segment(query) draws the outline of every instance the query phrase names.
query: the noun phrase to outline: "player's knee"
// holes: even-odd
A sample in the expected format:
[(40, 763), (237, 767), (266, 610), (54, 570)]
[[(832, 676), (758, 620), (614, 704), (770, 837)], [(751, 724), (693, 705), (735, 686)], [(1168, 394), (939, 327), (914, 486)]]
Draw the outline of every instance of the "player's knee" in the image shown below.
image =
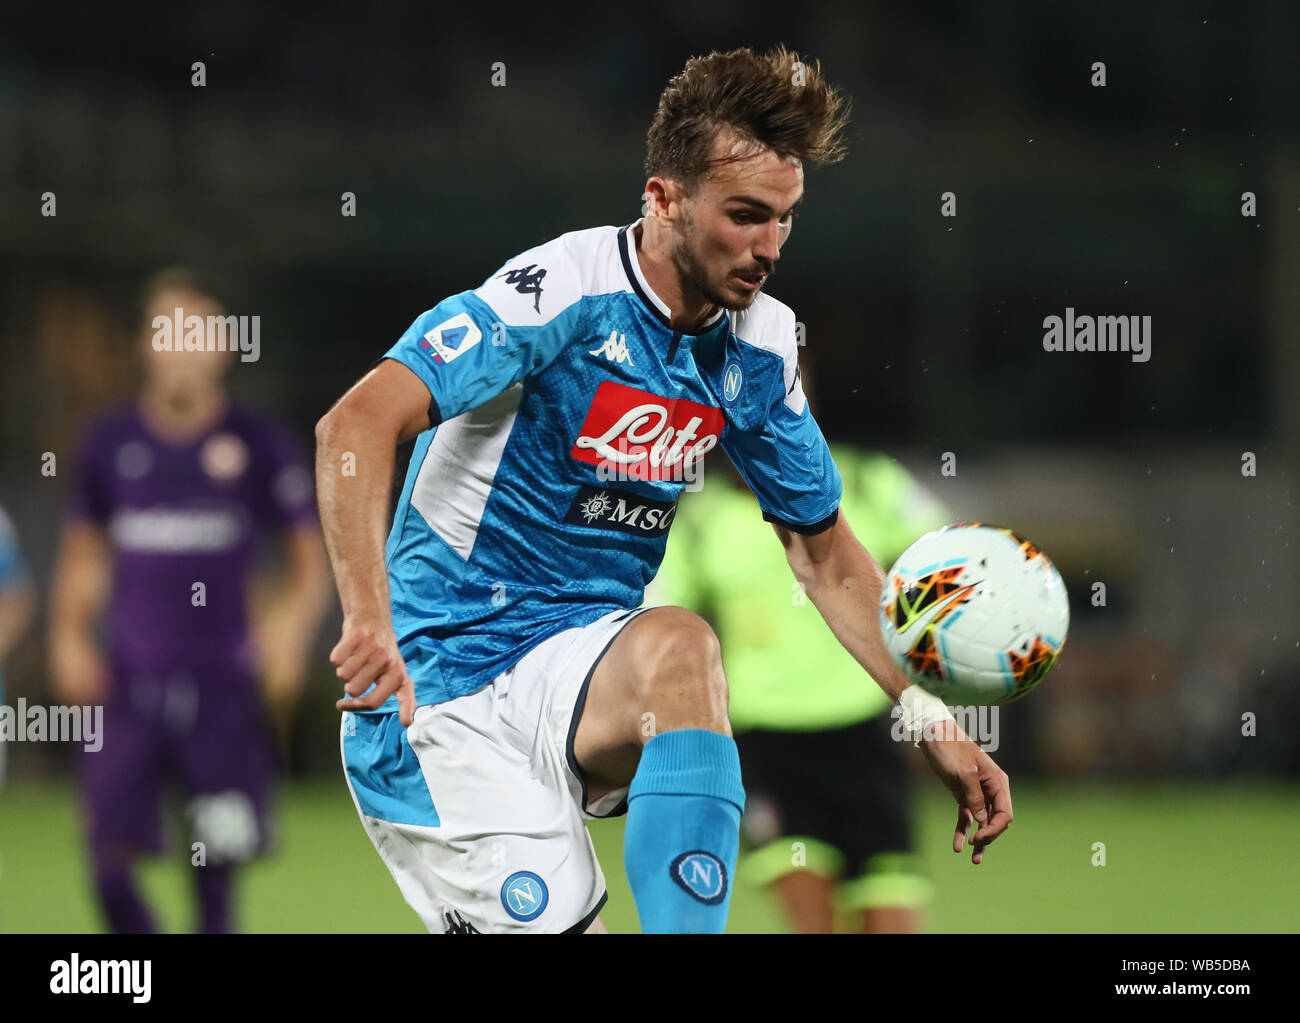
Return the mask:
[(639, 668), (637, 694), (643, 706), (656, 715), (667, 713), (678, 727), (694, 726), (729, 732), (727, 721), (728, 695), (719, 642), (715, 633), (702, 617), (684, 608), (666, 607), (644, 615), (638, 625), (636, 660)]
[(711, 626), (699, 615), (681, 607), (662, 607), (644, 615), (638, 622), (638, 654), (649, 675), (722, 675), (720, 644)]

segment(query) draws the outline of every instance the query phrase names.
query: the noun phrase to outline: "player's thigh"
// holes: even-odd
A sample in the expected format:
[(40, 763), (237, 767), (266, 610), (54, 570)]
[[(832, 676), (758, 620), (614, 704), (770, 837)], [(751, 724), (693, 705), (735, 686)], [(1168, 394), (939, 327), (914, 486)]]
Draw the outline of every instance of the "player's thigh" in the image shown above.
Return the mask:
[[(431, 931), (448, 933), (585, 932), (606, 900), (605, 885), (590, 839), (572, 795), (560, 751), (528, 742), (525, 731), (502, 716), (512, 679), (504, 679), (477, 692), (442, 704), (419, 707), (410, 729), (402, 729), (396, 715), (344, 715), (343, 752), (348, 779), (365, 828), (406, 899)], [(535, 717), (531, 731), (546, 733)]]
[(652, 607), (638, 614), (619, 632), (594, 668), (575, 734), (574, 754), (592, 790), (625, 786), (635, 773), (643, 745), (657, 733), (680, 728), (709, 728), (731, 735), (727, 714), (727, 693), (718, 641), (711, 628), (700, 616), (680, 607)]

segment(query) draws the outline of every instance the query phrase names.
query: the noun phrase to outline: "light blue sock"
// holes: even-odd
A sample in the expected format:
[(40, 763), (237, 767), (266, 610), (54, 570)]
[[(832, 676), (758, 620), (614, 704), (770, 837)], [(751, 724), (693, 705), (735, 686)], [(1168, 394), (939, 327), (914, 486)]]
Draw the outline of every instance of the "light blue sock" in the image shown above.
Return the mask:
[(686, 729), (659, 733), (646, 744), (629, 790), (625, 843), (625, 868), (638, 910), (643, 933), (724, 933), (739, 844), (739, 824), (745, 800), (737, 748), (733, 738), (707, 730)]

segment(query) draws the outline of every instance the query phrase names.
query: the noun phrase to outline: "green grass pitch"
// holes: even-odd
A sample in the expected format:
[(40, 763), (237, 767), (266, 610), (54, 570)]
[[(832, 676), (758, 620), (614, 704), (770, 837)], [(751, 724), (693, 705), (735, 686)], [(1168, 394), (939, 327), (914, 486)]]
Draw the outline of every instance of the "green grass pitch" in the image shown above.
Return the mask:
[[(1294, 879), (1294, 851), (1300, 843), (1300, 787), (1238, 781), (1230, 785), (1076, 786), (1021, 784), (1015, 790), (1016, 821), (977, 867), (949, 850), (954, 804), (936, 783), (923, 784), (916, 835), (937, 892), (928, 914), (929, 930), (966, 932), (1289, 932), (1300, 922), (1300, 888)], [(239, 888), (240, 926), (253, 932), (418, 932), (422, 930), (364, 835), (341, 777), (337, 783), (292, 784), (281, 790), (279, 851), (247, 870)], [(93, 932), (101, 928), (88, 885), (75, 793), (69, 784), (23, 782), (0, 791), (0, 930), (23, 932)], [(636, 932), (638, 919), (622, 868), (622, 820), (595, 822), (591, 829), (610, 888), (604, 919), (612, 932)], [(168, 930), (188, 929), (191, 911), (184, 861), (179, 853), (147, 865), (142, 880)], [(783, 931), (781, 915), (766, 893), (741, 887), (733, 895), (729, 930), (737, 933)], [(1105, 843), (1106, 866), (1093, 866), (1096, 842)]]

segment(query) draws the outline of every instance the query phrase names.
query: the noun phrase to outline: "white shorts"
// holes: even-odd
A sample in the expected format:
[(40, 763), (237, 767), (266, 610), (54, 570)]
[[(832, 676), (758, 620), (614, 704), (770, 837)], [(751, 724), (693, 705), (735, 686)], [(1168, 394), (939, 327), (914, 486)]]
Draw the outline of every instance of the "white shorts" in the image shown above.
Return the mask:
[(363, 825), (406, 899), (432, 933), (583, 932), (590, 926), (607, 899), (605, 881), (583, 819), (626, 813), (626, 786), (590, 804), (573, 752), (574, 737), (594, 669), (620, 630), (643, 609), (612, 612), (584, 627), (566, 630), (541, 643), (482, 690), (447, 702), (417, 708), (412, 726), (403, 730), (397, 714), (343, 714), (341, 744), (346, 776)]

